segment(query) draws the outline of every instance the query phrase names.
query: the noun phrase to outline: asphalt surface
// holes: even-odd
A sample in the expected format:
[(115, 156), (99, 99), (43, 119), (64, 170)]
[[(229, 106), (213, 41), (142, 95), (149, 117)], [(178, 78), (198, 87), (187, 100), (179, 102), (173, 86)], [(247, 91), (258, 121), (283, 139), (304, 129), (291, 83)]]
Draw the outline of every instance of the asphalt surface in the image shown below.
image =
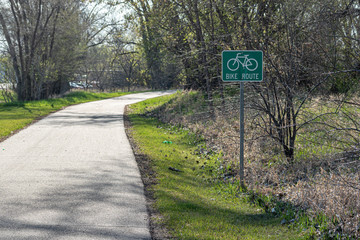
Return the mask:
[(123, 121), (123, 113), (125, 105), (169, 93), (170, 92), (152, 92), (124, 96), (117, 98), (72, 106), (50, 115), (42, 120), (21, 131), (0, 144), (0, 239), (29, 240), (54, 239), (58, 240), (125, 239), (150, 239), (149, 224), (144, 195), (143, 186), (133, 153), (125, 133)]

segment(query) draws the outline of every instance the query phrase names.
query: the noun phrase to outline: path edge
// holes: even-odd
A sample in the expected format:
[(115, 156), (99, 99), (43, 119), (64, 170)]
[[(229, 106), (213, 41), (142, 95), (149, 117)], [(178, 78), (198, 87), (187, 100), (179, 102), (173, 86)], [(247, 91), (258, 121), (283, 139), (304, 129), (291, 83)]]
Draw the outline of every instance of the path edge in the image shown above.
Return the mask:
[(153, 186), (157, 185), (156, 172), (152, 168), (151, 159), (147, 156), (141, 152), (134, 139), (132, 136), (132, 125), (128, 116), (129, 112), (129, 105), (126, 105), (124, 111), (124, 117), (123, 115), (125, 131), (133, 152), (135, 157), (144, 187), (144, 192), (149, 220), (149, 227), (152, 240), (162, 240), (173, 239), (165, 225), (161, 223), (163, 218), (159, 211), (156, 209), (155, 204), (156, 200), (154, 195)]

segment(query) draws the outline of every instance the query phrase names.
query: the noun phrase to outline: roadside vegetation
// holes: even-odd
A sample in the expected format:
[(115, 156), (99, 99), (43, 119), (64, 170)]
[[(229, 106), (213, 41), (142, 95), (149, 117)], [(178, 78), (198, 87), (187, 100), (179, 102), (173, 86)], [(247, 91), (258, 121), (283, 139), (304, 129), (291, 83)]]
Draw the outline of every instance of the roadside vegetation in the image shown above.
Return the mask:
[(166, 226), (174, 239), (299, 239), (303, 237), (299, 230), (281, 224), (282, 218), (254, 204), (250, 204), (242, 196), (249, 196), (242, 193), (238, 187), (238, 182), (235, 178), (231, 178), (227, 181), (219, 181), (218, 177), (223, 177), (230, 170), (223, 167), (222, 153), (212, 151), (206, 147), (206, 142), (201, 136), (183, 128), (163, 123), (155, 118), (144, 116), (160, 108), (169, 102), (174, 101), (182, 94), (178, 94), (149, 100), (131, 105), (128, 115), (132, 125), (130, 132), (141, 154), (145, 154), (151, 163), (151, 168), (146, 171), (143, 177), (150, 177), (151, 173), (155, 171), (156, 183), (147, 190), (152, 191), (156, 200), (155, 208), (161, 213), (161, 217), (156, 217), (151, 220)]
[[(282, 146), (261, 127), (264, 116), (252, 108), (250, 99), (246, 106), (245, 134), (246, 138), (245, 165), (245, 178), (247, 189), (239, 189), (238, 183), (239, 135), (239, 109), (238, 86), (227, 86), (225, 90), (225, 98), (214, 94), (213, 106), (210, 107), (203, 93), (194, 91), (180, 92), (174, 95), (165, 97), (160, 100), (141, 103), (133, 107), (134, 111), (148, 117), (155, 118), (178, 129), (189, 131), (195, 135), (187, 133), (190, 140), (194, 137), (203, 141), (190, 144), (195, 155), (203, 160), (189, 160), (180, 155), (180, 166), (173, 166), (180, 169), (185, 164), (191, 164), (185, 169), (194, 167), (210, 174), (194, 177), (195, 184), (202, 184), (205, 179), (210, 189), (218, 187), (223, 197), (230, 192), (238, 198), (232, 202), (236, 205), (243, 200), (256, 205), (265, 212), (279, 217), (281, 224), (303, 230), (305, 238), (336, 239), (355, 239), (359, 238), (360, 216), (360, 202), (359, 165), (360, 159), (359, 142), (360, 138), (358, 121), (360, 112), (356, 95), (344, 101), (342, 96), (336, 95), (325, 97), (317, 97), (305, 104), (300, 115), (298, 125), (308, 122), (299, 129), (293, 158), (290, 162), (282, 150)], [(160, 135), (165, 139), (174, 137), (171, 127), (165, 127), (164, 134), (159, 127), (154, 129), (151, 135), (136, 138), (142, 149), (157, 165), (157, 161), (165, 161), (161, 171), (172, 174), (167, 168), (171, 166), (169, 159), (156, 152), (164, 147), (176, 149), (174, 145), (163, 145), (152, 140)], [(146, 124), (140, 124), (139, 115), (132, 115), (136, 136), (145, 131)], [(174, 195), (181, 194), (184, 189), (174, 190)], [(155, 185), (155, 193), (164, 191)], [(198, 171), (188, 171), (197, 176)], [(157, 122), (152, 122), (157, 126), (162, 126)], [(160, 185), (163, 180), (160, 173)], [(192, 162), (200, 161), (199, 165)], [(155, 120), (141, 120), (145, 122)], [(164, 179), (170, 178), (167, 174)], [(169, 222), (171, 228), (173, 223)]]
[(9, 102), (10, 102), (14, 101), (17, 97), (16, 93), (12, 90), (1, 88), (0, 89), (0, 103)]
[[(240, 1), (220, 0), (105, 0), (42, 0), (24, 1), (4, 0), (0, 12), (0, 26), (3, 42), (0, 48), (0, 101), (13, 103), (0, 103), (0, 139), (43, 115), (61, 108), (63, 104), (76, 104), (77, 100), (26, 101), (47, 99), (55, 95), (61, 95), (73, 88), (83, 86), (85, 90), (110, 91), (114, 89), (161, 89), (182, 88), (189, 92), (179, 93), (165, 103), (155, 107), (147, 106), (145, 115), (157, 118), (162, 122), (188, 129), (198, 137), (203, 137), (207, 149), (198, 151), (221, 153), (221, 168), (227, 170), (221, 180), (237, 179), (239, 152), (239, 108), (238, 87), (222, 81), (222, 51), (227, 50), (262, 50), (264, 81), (245, 84), (246, 184), (253, 197), (263, 203), (264, 209), (278, 211), (267, 202), (282, 201), (305, 211), (312, 225), (310, 235), (327, 239), (360, 238), (360, 53), (360, 2), (355, 0), (244, 0)], [(246, 55), (238, 56), (239, 72), (250, 63)], [(283, 220), (286, 224), (297, 222), (298, 214), (291, 214)], [(281, 214), (287, 211), (281, 206)], [(321, 224), (313, 219), (322, 219)]]
[(93, 101), (125, 95), (130, 93), (121, 92), (107, 93), (95, 93), (83, 91), (75, 91), (67, 94), (61, 98), (56, 98), (44, 100), (23, 102), (18, 102), (18, 101), (6, 103), (0, 103), (0, 140), (10, 135), (16, 131), (23, 128), (38, 119), (49, 114), (50, 113), (56, 111), (65, 107), (71, 105)]

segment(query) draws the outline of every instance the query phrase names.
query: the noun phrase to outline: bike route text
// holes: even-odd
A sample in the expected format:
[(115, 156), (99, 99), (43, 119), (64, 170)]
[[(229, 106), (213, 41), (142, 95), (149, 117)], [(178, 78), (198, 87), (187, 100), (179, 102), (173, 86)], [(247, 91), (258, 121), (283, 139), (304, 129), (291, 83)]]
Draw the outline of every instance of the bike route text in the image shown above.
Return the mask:
[(235, 73), (227, 73), (225, 77), (226, 77), (226, 80), (256, 80), (260, 80), (260, 74), (258, 73), (245, 73), (241, 74)]

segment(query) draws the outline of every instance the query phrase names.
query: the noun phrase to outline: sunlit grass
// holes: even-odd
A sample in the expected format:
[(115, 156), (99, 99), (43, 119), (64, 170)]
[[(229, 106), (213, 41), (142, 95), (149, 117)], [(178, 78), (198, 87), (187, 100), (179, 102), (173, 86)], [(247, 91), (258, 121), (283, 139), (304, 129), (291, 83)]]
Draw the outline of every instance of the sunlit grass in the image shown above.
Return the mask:
[[(236, 187), (234, 191), (223, 191), (222, 183), (213, 183), (204, 179), (212, 178), (209, 172), (205, 171), (202, 163), (206, 160), (202, 157), (193, 153), (203, 141), (188, 131), (161, 123), (157, 120), (143, 116), (148, 110), (173, 99), (172, 95), (142, 102), (131, 106), (132, 111), (129, 116), (133, 126), (132, 135), (142, 152), (151, 159), (152, 167), (156, 174), (158, 182), (153, 188), (156, 200), (156, 207), (164, 217), (161, 221), (166, 225), (175, 239), (298, 239), (302, 236), (297, 232), (281, 224), (281, 219), (266, 213), (261, 209), (251, 206), (240, 199)], [(170, 170), (169, 168), (178, 169), (180, 172)], [(170, 144), (163, 141), (172, 142)]]
[(295, 159), (302, 160), (315, 157), (320, 158), (341, 152), (351, 147), (359, 138), (358, 132), (353, 132), (349, 130), (344, 131), (336, 130), (337, 127), (338, 129), (345, 128), (353, 128), (354, 124), (353, 120), (358, 121), (360, 114), (360, 108), (354, 105), (347, 104), (343, 104), (340, 110), (339, 107), (339, 103), (335, 103), (331, 101), (321, 100), (314, 100), (303, 109), (304, 116), (305, 116), (303, 121), (310, 119), (315, 119), (298, 132), (296, 146)]
[[(0, 88), (0, 103), (2, 103), (10, 100), (8, 99), (9, 97), (13, 99), (16, 99), (17, 96), (15, 92), (11, 90), (5, 90)], [(7, 97), (7, 99), (4, 98)]]
[[(280, 215), (286, 221), (285, 225), (302, 229), (307, 239), (334, 235), (340, 225), (348, 223), (346, 232), (352, 235), (358, 220), (353, 218), (354, 206), (358, 206), (357, 168), (358, 150), (360, 140), (359, 127), (360, 112), (359, 97), (353, 96), (344, 103), (339, 95), (322, 98), (311, 98), (303, 107), (297, 121), (298, 127), (307, 122), (298, 132), (295, 148), (295, 160), (293, 164), (289, 164), (283, 153), (282, 147), (274, 140), (262, 138), (256, 139), (257, 136), (264, 136), (262, 129), (250, 124), (254, 120), (252, 112), (246, 114), (246, 126), (247, 140), (252, 146), (245, 156), (246, 161), (245, 166), (249, 173), (246, 177), (249, 191), (246, 198), (251, 203), (258, 204), (259, 208), (272, 212), (276, 205)], [(159, 192), (169, 193), (161, 198), (170, 198), (169, 202), (161, 209), (167, 217), (164, 222), (170, 227), (174, 226), (175, 239), (196, 239), (200, 235), (205, 239), (213, 239), (202, 229), (212, 229), (213, 222), (225, 221), (220, 217), (215, 220), (206, 212), (211, 212), (214, 205), (210, 205), (210, 209), (206, 208), (208, 201), (207, 193), (217, 191), (220, 199), (226, 196), (228, 200), (238, 193), (238, 187), (236, 183), (229, 182), (229, 186), (215, 184), (219, 189), (212, 191), (214, 187), (200, 177), (201, 168), (195, 163), (195, 169), (193, 173), (198, 177), (192, 180), (185, 170), (182, 174), (183, 180), (176, 179), (174, 186), (159, 185)], [(198, 134), (202, 134), (210, 146), (220, 146), (224, 153), (224, 157), (228, 157), (225, 161), (221, 160), (223, 167), (232, 160), (236, 169), (239, 157), (234, 154), (238, 149), (238, 138), (233, 140), (226, 137), (237, 135), (238, 116), (226, 111), (218, 115), (214, 124), (207, 114), (208, 108), (205, 100), (200, 93), (182, 92), (165, 104), (146, 116), (156, 116), (163, 120), (192, 130)], [(262, 234), (255, 234), (251, 228), (252, 220), (248, 220), (250, 235), (254, 234), (252, 239), (265, 238)], [(151, 155), (159, 147), (150, 141), (152, 148), (148, 147), (143, 151)], [(241, 226), (233, 231), (226, 228), (232, 228), (228, 225), (223, 228), (235, 235), (242, 232)], [(166, 171), (166, 164), (175, 165), (172, 159), (167, 158), (161, 171)], [(154, 135), (162, 134), (158, 128), (157, 131), (144, 137), (150, 139)], [(187, 187), (181, 187), (181, 181), (192, 184)], [(242, 205), (235, 202), (227, 202), (242, 209)], [(196, 157), (194, 161), (199, 161), (201, 165), (206, 161)], [(222, 108), (221, 102), (214, 101), (215, 106)], [(341, 175), (337, 177), (337, 171), (332, 170), (337, 166)], [(239, 239), (249, 239), (249, 235), (240, 236)], [(310, 207), (308, 211), (303, 211), (300, 207)], [(289, 238), (296, 238), (300, 236), (289, 234)], [(233, 104), (230, 109), (236, 109), (239, 105)], [(228, 236), (216, 235), (220, 238), (232, 238)], [(163, 181), (167, 181), (172, 176), (165, 176)], [(193, 196), (189, 199), (185, 198), (182, 194)], [(273, 226), (267, 226), (271, 235)], [(202, 233), (198, 235), (192, 235), (192, 231)], [(219, 137), (224, 128), (224, 138)], [(175, 219), (185, 219), (181, 224)], [(283, 193), (287, 195), (281, 195), (281, 201), (276, 197)], [(340, 216), (341, 222), (333, 222)], [(208, 197), (220, 202), (217, 197)], [(188, 201), (192, 207), (181, 207), (185, 204), (189, 206)], [(234, 99), (226, 97), (227, 102)], [(170, 206), (176, 209), (172, 213)], [(278, 239), (287, 238), (279, 235)], [(283, 208), (284, 203), (290, 207)], [(223, 213), (216, 212), (219, 217)], [(197, 230), (194, 226), (201, 226)], [(197, 221), (187, 220), (193, 218)], [(244, 224), (238, 219), (240, 225)], [(227, 150), (223, 147), (230, 146)], [(195, 186), (192, 181), (197, 181)], [(193, 143), (189, 146), (197, 146)], [(162, 150), (164, 154), (169, 153)]]
[(134, 114), (143, 114), (147, 112), (149, 112), (171, 101), (176, 98), (176, 96), (180, 93), (178, 92), (179, 93), (168, 95), (166, 95), (159, 98), (155, 98), (149, 99), (145, 101), (140, 102), (131, 106), (132, 112)]

